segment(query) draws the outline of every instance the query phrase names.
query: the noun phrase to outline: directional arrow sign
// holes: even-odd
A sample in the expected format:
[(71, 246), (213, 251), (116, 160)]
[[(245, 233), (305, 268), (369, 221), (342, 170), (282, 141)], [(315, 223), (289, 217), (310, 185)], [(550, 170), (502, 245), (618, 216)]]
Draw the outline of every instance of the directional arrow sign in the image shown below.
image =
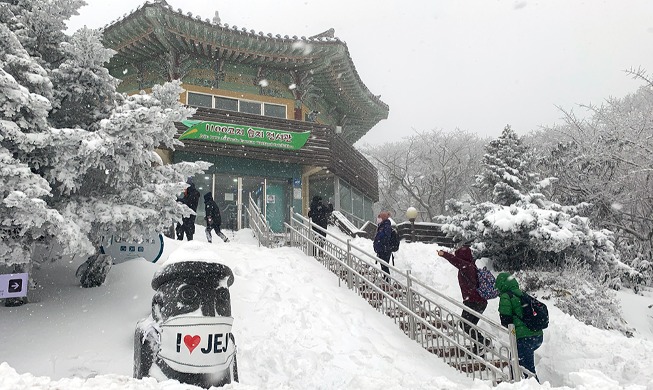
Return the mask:
[(23, 297), (27, 296), (28, 274), (26, 273), (19, 273), (15, 274), (0, 274), (0, 298), (12, 298)]

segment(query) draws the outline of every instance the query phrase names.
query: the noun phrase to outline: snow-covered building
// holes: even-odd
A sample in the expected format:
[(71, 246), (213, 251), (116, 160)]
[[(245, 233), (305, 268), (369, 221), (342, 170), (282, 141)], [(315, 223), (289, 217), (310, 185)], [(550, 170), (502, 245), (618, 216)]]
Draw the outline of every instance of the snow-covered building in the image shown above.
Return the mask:
[[(186, 91), (180, 97), (182, 103), (198, 108), (191, 120), (176, 124), (185, 146), (174, 151), (162, 150), (164, 161), (172, 162), (204, 160), (214, 164), (207, 174), (195, 177), (195, 183), (202, 194), (211, 191), (222, 210), (224, 228), (240, 228), (246, 226), (242, 205), (247, 205), (249, 194), (264, 212), (272, 228), (281, 231), (291, 209), (306, 211), (311, 198), (316, 195), (332, 199), (335, 207), (359, 226), (366, 220), (373, 220), (372, 204), (378, 200), (378, 180), (376, 168), (352, 146), (376, 124), (388, 116), (389, 107), (369, 91), (358, 75), (346, 44), (334, 36), (333, 29), (310, 37), (280, 36), (221, 23), (217, 14), (211, 20), (173, 9), (164, 1), (145, 4), (104, 28), (104, 44), (117, 51), (108, 66), (111, 74), (121, 80), (120, 91), (132, 94), (172, 79), (181, 80)], [(198, 221), (202, 221), (203, 204), (200, 202)]]

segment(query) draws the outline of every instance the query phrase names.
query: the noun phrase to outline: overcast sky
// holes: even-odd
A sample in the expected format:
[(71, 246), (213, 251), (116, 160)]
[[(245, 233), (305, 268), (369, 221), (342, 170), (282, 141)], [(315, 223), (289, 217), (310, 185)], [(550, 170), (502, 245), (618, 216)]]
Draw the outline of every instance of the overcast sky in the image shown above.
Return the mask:
[[(334, 27), (337, 37), (346, 42), (359, 75), (369, 89), (390, 107), (389, 118), (375, 126), (358, 144), (376, 144), (398, 140), (414, 131), (462, 129), (483, 135), (498, 136), (505, 125), (509, 124), (520, 134), (558, 122), (562, 115), (557, 106), (580, 113), (578, 104), (599, 104), (610, 96), (621, 97), (636, 90), (643, 83), (624, 74), (625, 69), (642, 67), (653, 73), (653, 0), (551, 0), (529, 1), (493, 0), (287, 0), (281, 1), (259, 0), (218, 1), (202, 0), (167, 0), (173, 7), (211, 19), (218, 10), (222, 23), (272, 34), (310, 36)], [(68, 24), (73, 31), (83, 25), (97, 29), (127, 13), (143, 3), (136, 0), (85, 0), (89, 3)]]

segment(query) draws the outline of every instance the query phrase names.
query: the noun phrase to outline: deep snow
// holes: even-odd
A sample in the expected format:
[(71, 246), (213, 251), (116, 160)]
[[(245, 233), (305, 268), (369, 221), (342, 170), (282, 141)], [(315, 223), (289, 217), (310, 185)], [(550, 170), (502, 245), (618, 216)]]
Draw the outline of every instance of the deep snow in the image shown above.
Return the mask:
[[(490, 382), (474, 381), (457, 372), (407, 338), (390, 319), (377, 312), (362, 299), (339, 284), (337, 278), (313, 259), (292, 248), (270, 249), (258, 246), (250, 230), (227, 234), (233, 242), (208, 244), (201, 235), (191, 243), (166, 239), (163, 257), (156, 265), (139, 259), (115, 265), (104, 285), (94, 289), (82, 289), (73, 274), (81, 259), (44, 265), (32, 272), (38, 284), (31, 297), (31, 303), (17, 308), (0, 307), (0, 367), (0, 389), (158, 389), (175, 390), (193, 388), (174, 381), (137, 380), (132, 378), (133, 336), (136, 322), (149, 314), (153, 291), (150, 286), (151, 277), (169, 257), (194, 259), (209, 250), (234, 271), (235, 281), (230, 289), (238, 354), (240, 381), (224, 388), (246, 389), (491, 389)], [(524, 389), (557, 388), (653, 390), (653, 307), (653, 297), (618, 292), (628, 324), (638, 330), (630, 340), (615, 331), (598, 330), (562, 313), (550, 304), (551, 324), (545, 335), (544, 344), (536, 353), (536, 365), (542, 386), (531, 380), (513, 384), (500, 384), (497, 389)], [(410, 268), (413, 275), (456, 299), (460, 299), (454, 268), (436, 255), (437, 245), (403, 243), (395, 261), (398, 268)], [(497, 299), (489, 303), (486, 315), (497, 317)], [(371, 252), (371, 241), (355, 238), (354, 243)], [(330, 226), (330, 234), (341, 234)]]

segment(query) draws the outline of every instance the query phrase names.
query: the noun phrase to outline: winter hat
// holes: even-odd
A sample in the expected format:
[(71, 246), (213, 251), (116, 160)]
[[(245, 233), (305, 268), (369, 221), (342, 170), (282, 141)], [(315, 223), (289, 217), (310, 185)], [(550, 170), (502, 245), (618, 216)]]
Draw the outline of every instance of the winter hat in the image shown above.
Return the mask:
[(471, 249), (467, 246), (463, 246), (455, 251), (455, 256), (459, 258), (468, 262), (474, 262), (472, 255)]
[(194, 184), (193, 179), (193, 177), (188, 177), (186, 183), (190, 185)]

